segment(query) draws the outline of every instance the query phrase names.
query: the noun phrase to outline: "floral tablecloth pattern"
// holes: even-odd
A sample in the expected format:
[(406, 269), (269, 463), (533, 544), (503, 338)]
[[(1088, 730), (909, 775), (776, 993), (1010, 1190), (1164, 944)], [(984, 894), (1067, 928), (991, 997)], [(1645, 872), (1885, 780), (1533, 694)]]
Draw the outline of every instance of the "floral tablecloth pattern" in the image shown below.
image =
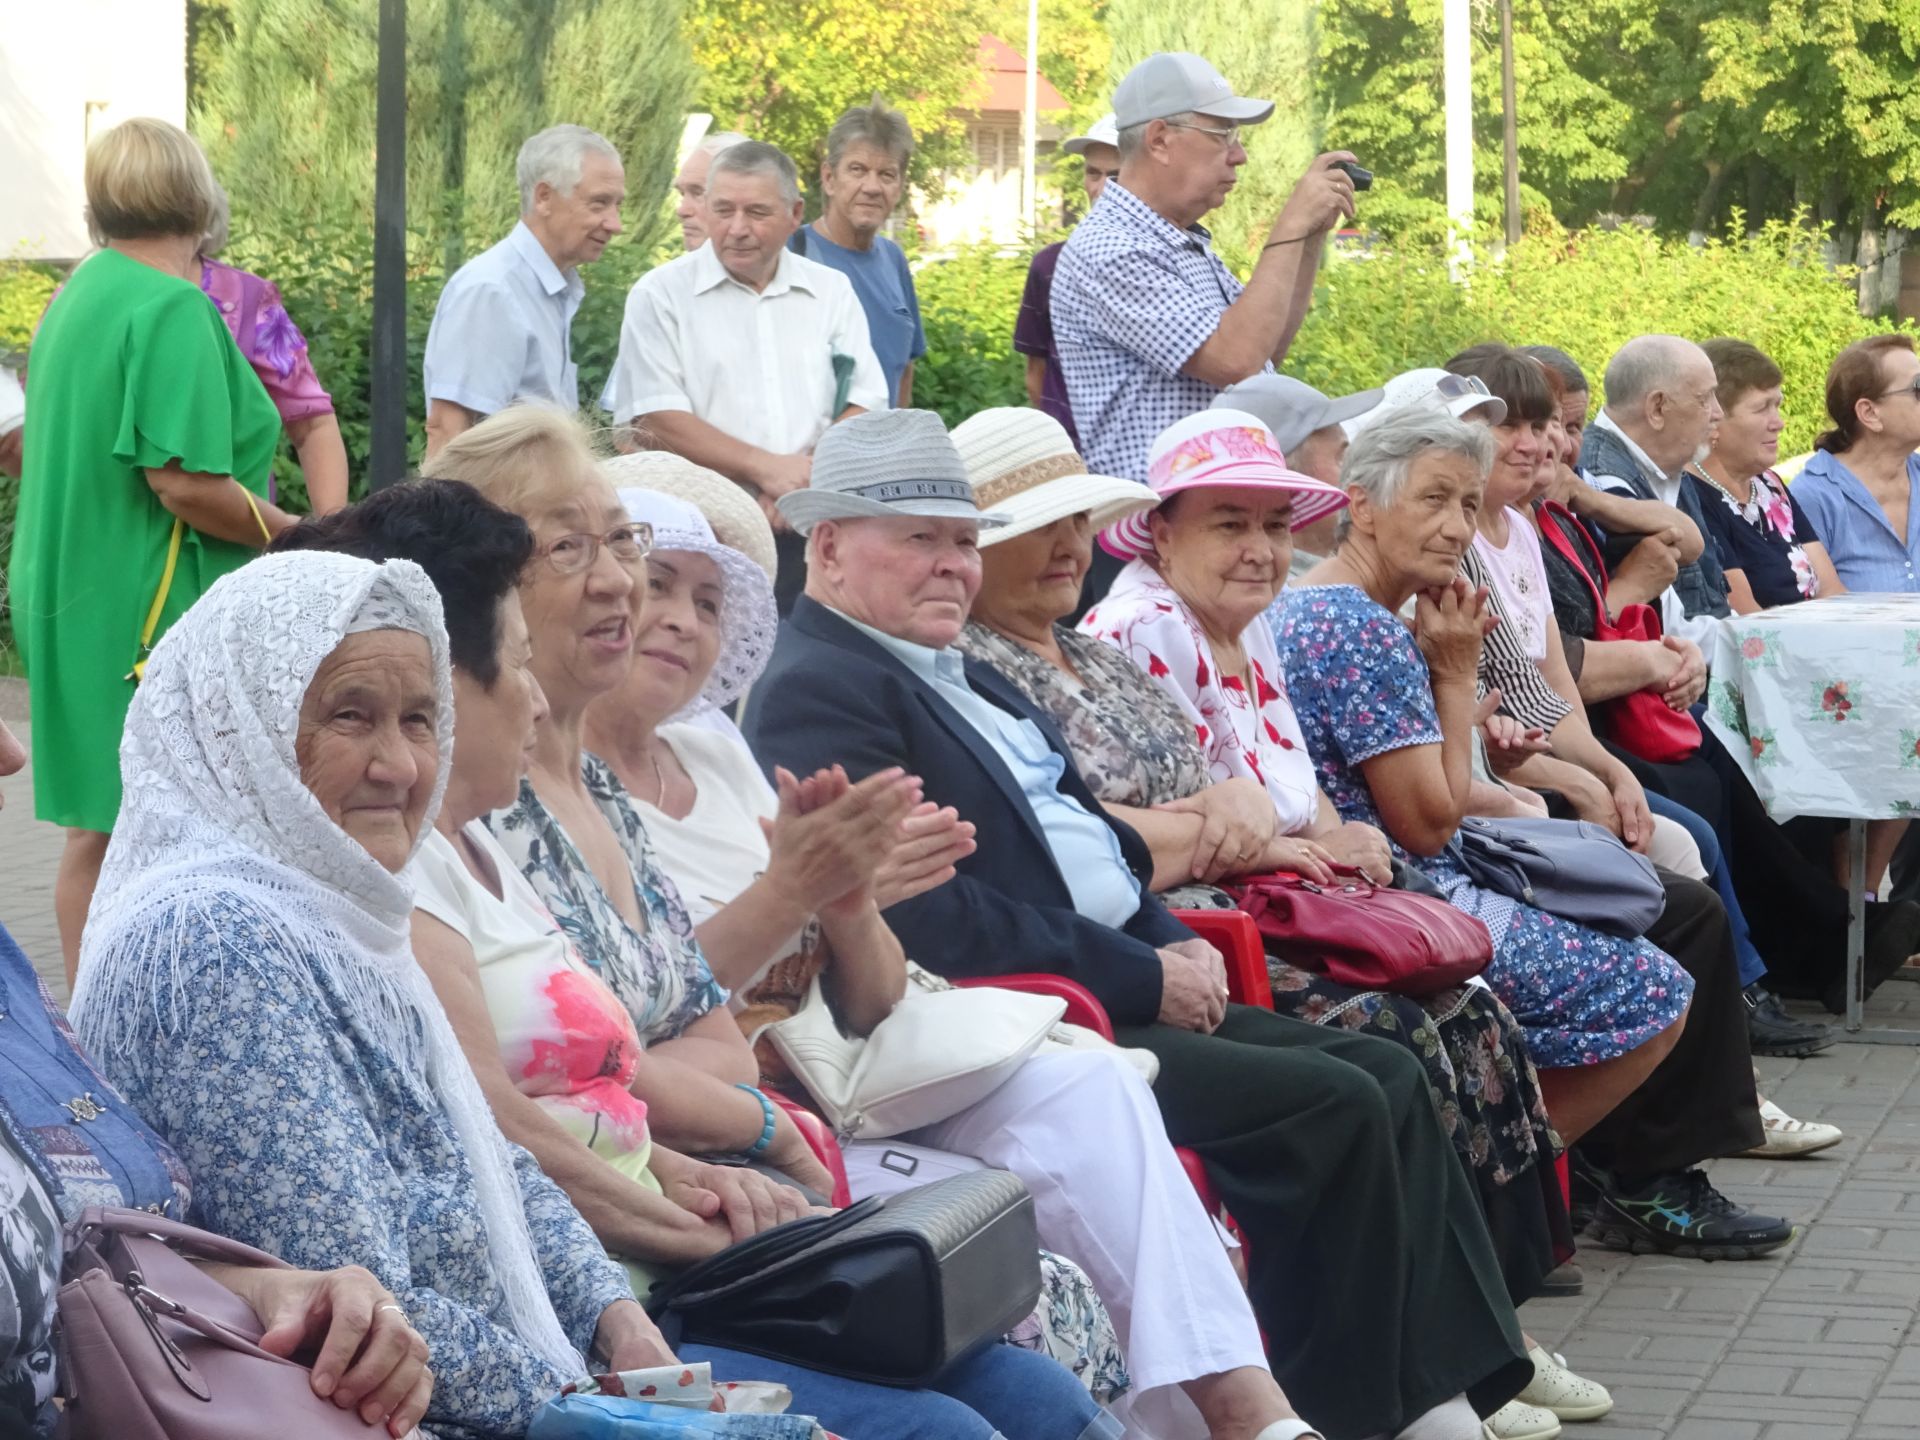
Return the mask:
[(1872, 819), (1920, 816), (1920, 595), (1842, 595), (1732, 618), (1722, 624), (1709, 658), (1711, 679), (1707, 692), (1707, 723), (1735, 757), (1776, 820), (1805, 815)]

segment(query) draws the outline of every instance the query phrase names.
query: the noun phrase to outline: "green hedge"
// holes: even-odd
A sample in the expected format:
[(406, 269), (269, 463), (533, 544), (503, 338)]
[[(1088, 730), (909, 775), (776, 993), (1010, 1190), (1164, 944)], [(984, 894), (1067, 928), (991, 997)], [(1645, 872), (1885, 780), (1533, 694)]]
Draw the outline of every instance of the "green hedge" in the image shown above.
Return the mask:
[[(1818, 233), (1775, 221), (1751, 237), (1737, 233), (1696, 248), (1633, 228), (1529, 236), (1497, 260), (1483, 255), (1465, 286), (1452, 284), (1440, 259), (1411, 251), (1334, 259), (1326, 268), (1286, 369), (1333, 394), (1366, 388), (1403, 369), (1439, 363), (1462, 347), (1487, 339), (1561, 345), (1598, 379), (1611, 352), (1634, 334), (1666, 330), (1700, 340), (1721, 334), (1747, 337), (1775, 358), (1786, 376), (1784, 455), (1804, 451), (1822, 427), (1824, 377), (1831, 358), (1844, 345), (1884, 327), (1858, 314), (1848, 276), (1822, 264)], [(922, 264), (915, 274), (930, 348), (916, 370), (915, 403), (938, 411), (951, 426), (983, 407), (1024, 404), (1023, 361), (1010, 344), (1030, 256), (979, 248)], [(309, 229), (280, 236), (242, 234), (227, 258), (274, 279), (307, 337), (317, 372), (336, 399), (358, 496), (366, 482), (371, 317), (370, 240), (365, 233)], [(583, 396), (596, 399), (614, 361), (625, 293), (661, 255), (627, 243), (585, 271), (587, 294), (573, 331)], [(408, 293), (410, 454), (417, 459), (424, 445), (420, 361), (443, 274), (439, 255), (417, 240)], [(55, 281), (46, 266), (0, 265), (0, 352), (21, 348)], [(303, 507), (306, 492), (289, 450), (277, 468), (290, 505)], [(0, 481), (0, 567), (10, 535), (13, 487)], [(0, 646), (9, 636), (0, 609)]]

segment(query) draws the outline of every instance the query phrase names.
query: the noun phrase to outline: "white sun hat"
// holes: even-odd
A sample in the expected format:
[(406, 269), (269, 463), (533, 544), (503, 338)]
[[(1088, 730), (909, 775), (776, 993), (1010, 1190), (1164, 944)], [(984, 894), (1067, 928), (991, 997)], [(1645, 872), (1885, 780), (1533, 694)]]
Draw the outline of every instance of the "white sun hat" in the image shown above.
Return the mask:
[(719, 541), (704, 515), (692, 502), (655, 491), (630, 487), (619, 490), (619, 497), (632, 522), (650, 524), (654, 537), (650, 555), (669, 563), (674, 552), (693, 552), (711, 557), (721, 573), (724, 593), (719, 616), (720, 641), (716, 661), (699, 695), (672, 718), (678, 720), (732, 704), (757, 680), (770, 661), (779, 623), (772, 584), (765, 570), (744, 552)]
[(1039, 529), (1065, 517), (1086, 512), (1095, 531), (1159, 504), (1159, 499), (1149, 487), (1127, 479), (1091, 474), (1061, 423), (1038, 409), (1003, 406), (980, 411), (953, 429), (952, 436), (972, 484), (976, 506), (1005, 515), (1006, 525), (981, 532), (979, 542), (982, 548)]
[[(1242, 411), (1208, 408), (1173, 423), (1158, 436), (1150, 449), (1148, 483), (1163, 504), (1173, 495), (1195, 488), (1256, 488), (1291, 492), (1293, 499), (1291, 525), (1295, 531), (1349, 504), (1345, 491), (1289, 467), (1270, 430), (1257, 417)], [(1152, 553), (1153, 544), (1145, 513), (1127, 517), (1100, 533), (1100, 545), (1116, 558), (1131, 560)]]

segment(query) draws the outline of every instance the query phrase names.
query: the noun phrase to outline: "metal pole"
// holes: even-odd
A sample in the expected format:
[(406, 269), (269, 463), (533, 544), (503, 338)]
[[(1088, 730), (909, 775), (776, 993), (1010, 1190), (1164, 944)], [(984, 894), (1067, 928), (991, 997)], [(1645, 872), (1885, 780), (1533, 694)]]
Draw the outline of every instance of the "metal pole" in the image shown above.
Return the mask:
[(1865, 935), (1865, 862), (1867, 821), (1855, 816), (1849, 820), (1848, 835), (1849, 879), (1849, 919), (1846, 964), (1846, 1006), (1845, 1027), (1851, 1036), (1862, 1031), (1865, 993), (1864, 957)]
[(380, 0), (378, 39), (375, 202), (373, 266), (373, 331), (371, 341), (370, 450), (367, 467), (371, 485), (377, 489), (401, 479), (407, 471), (407, 403), (410, 387), (407, 358), (406, 303), (406, 59), (405, 52), (406, 0)]
[(1453, 244), (1448, 266), (1455, 281), (1461, 280), (1472, 257), (1469, 242), (1473, 219), (1473, 171), (1470, 0), (1443, 0), (1443, 77), (1445, 132), (1445, 193)]
[(1505, 238), (1508, 244), (1518, 243), (1522, 233), (1517, 146), (1517, 114), (1514, 65), (1512, 0), (1500, 0), (1499, 10), (1501, 43), (1504, 169), (1504, 218)]
[(1038, 0), (1028, 0), (1027, 14), (1026, 64), (1024, 77), (1022, 182), (1023, 188), (1023, 222), (1028, 234), (1035, 228), (1037, 212), (1036, 177), (1037, 135), (1037, 53), (1039, 41)]

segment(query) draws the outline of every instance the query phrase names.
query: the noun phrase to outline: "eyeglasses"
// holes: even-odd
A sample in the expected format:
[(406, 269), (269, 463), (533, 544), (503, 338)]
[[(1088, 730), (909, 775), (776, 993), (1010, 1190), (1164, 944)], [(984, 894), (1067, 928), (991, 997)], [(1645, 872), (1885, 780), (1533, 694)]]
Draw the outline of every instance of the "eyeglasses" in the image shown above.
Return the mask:
[(565, 534), (538, 547), (536, 554), (545, 560), (553, 571), (562, 575), (578, 574), (594, 566), (603, 544), (622, 566), (637, 566), (647, 555), (653, 546), (653, 527), (646, 523), (634, 523), (615, 527), (601, 536), (585, 533)]
[(1169, 120), (1165, 122), (1170, 128), (1192, 130), (1224, 141), (1225, 148), (1230, 148), (1239, 143), (1241, 127), (1237, 125), (1222, 130), (1183, 121)]
[(1917, 373), (1908, 383), (1892, 390), (1882, 392), (1873, 398), (1881, 399), (1904, 395), (1920, 401), (1920, 373)]
[(1449, 373), (1434, 380), (1433, 392), (1443, 400), (1454, 401), (1471, 396), (1491, 399), (1491, 392), (1484, 380), (1477, 376), (1468, 376)]

